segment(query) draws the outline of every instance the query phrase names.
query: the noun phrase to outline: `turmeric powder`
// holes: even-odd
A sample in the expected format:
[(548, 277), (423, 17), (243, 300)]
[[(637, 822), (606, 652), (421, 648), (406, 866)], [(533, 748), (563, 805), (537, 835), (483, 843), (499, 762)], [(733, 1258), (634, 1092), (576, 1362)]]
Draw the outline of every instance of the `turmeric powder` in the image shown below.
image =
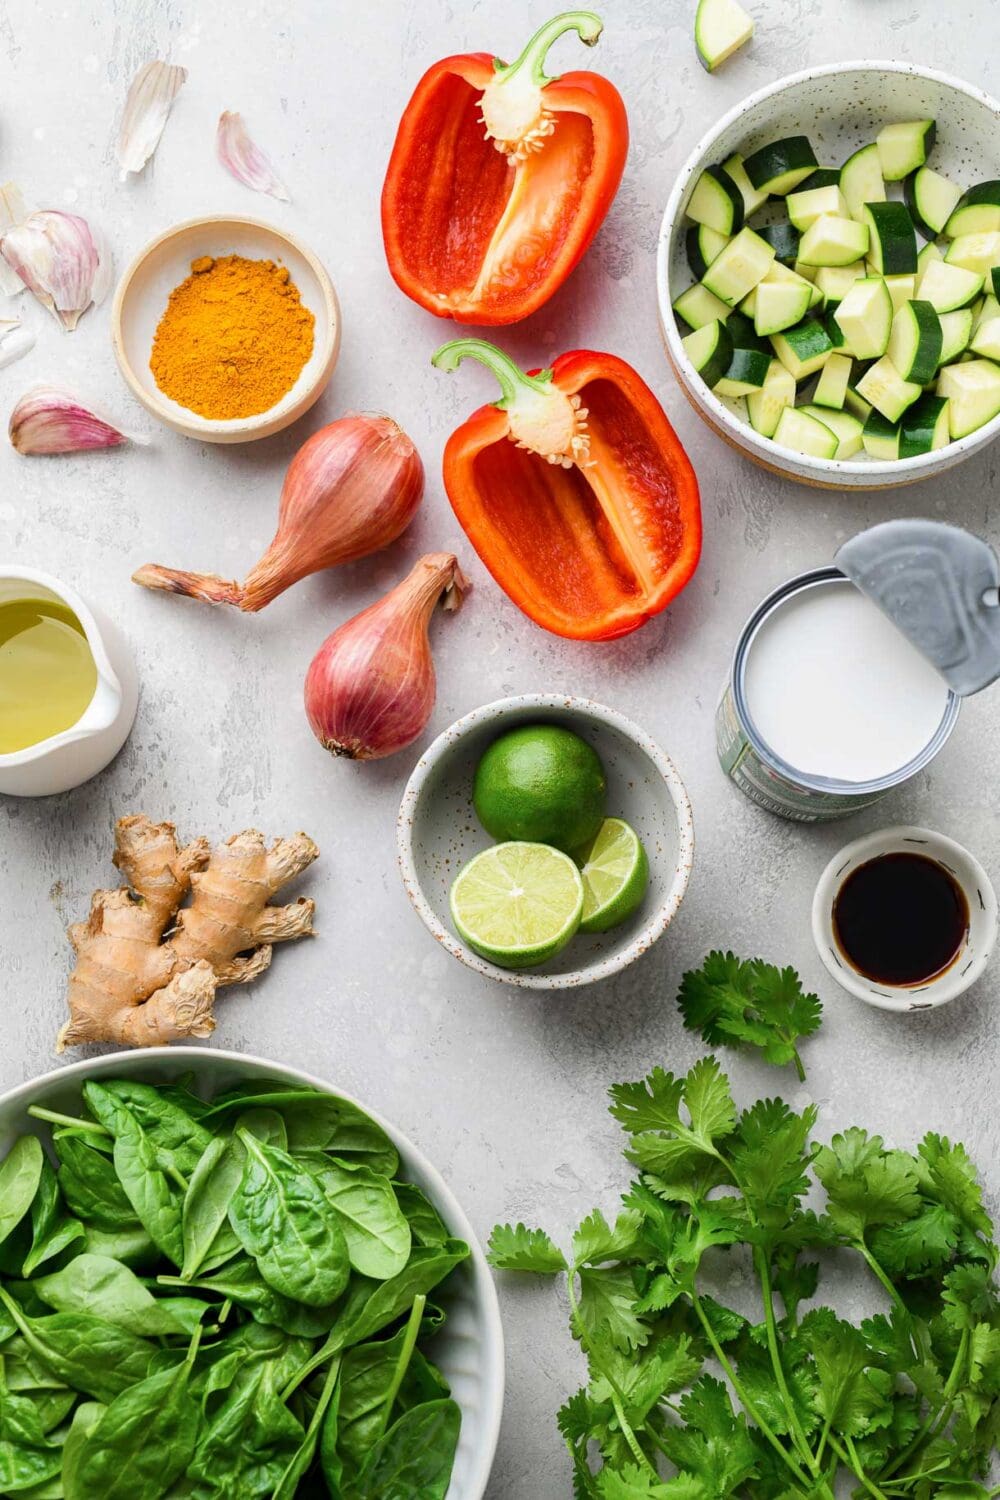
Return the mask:
[(287, 269), (271, 260), (250, 260), (235, 254), (216, 258), (205, 256), (192, 262), (190, 276), (172, 291), (154, 338), (149, 364), (159, 389), (168, 397), (204, 418), (219, 420), (250, 417), (269, 410), (291, 390), (313, 350), (315, 315), (304, 305)]

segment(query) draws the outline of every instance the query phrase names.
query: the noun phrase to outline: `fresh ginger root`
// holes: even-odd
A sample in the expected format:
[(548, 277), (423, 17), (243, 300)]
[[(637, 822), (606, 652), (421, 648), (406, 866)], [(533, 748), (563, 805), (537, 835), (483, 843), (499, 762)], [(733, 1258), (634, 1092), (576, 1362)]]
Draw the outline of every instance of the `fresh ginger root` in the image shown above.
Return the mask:
[[(68, 935), (77, 955), (67, 994), (71, 1017), (59, 1034), (56, 1051), (84, 1043), (109, 1042), (131, 1047), (159, 1045), (187, 1037), (206, 1037), (216, 1028), (213, 1007), (218, 986), (252, 981), (270, 965), (273, 943), (312, 934), (313, 900), (302, 898), (284, 907), (268, 906), (271, 897), (317, 858), (318, 848), (304, 833), (276, 841), (269, 850), (257, 830), (239, 832), (213, 851), (203, 837), (180, 849), (171, 823), (154, 824), (143, 815), (118, 820), (113, 861), (128, 883), (123, 888), (95, 892), (88, 920), (72, 925)], [(191, 904), (181, 906), (190, 891)]]

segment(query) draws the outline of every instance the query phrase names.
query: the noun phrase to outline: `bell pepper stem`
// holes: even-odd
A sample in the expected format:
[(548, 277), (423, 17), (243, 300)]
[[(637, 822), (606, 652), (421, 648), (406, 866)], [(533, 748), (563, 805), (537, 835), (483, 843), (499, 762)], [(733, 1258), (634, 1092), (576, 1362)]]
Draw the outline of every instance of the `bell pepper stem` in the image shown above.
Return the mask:
[(495, 61), (497, 81), (506, 81), (527, 74), (535, 85), (542, 87), (555, 80), (546, 75), (544, 68), (548, 52), (558, 38), (570, 30), (575, 30), (585, 45), (594, 46), (603, 31), (603, 23), (597, 15), (588, 11), (573, 11), (559, 14), (540, 28), (529, 41), (518, 58), (509, 66)]
[(494, 404), (504, 411), (516, 405), (519, 396), (527, 394), (547, 394), (551, 387), (552, 372), (547, 370), (534, 377), (527, 375), (501, 350), (484, 340), (472, 337), (451, 341), (440, 347), (432, 357), (432, 363), (436, 368), (449, 373), (455, 371), (464, 359), (471, 358), (482, 364), (494, 374), (501, 388), (502, 398)]

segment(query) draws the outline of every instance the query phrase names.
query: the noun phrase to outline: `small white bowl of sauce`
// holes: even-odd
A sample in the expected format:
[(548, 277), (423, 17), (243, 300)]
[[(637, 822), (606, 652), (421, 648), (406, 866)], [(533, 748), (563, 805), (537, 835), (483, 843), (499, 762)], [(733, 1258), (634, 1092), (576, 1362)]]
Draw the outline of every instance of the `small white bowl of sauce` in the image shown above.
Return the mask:
[(960, 996), (980, 978), (991, 957), (997, 935), (998, 903), (992, 883), (979, 861), (964, 846), (934, 831), (913, 826), (899, 826), (871, 833), (846, 846), (829, 862), (815, 889), (812, 912), (812, 930), (818, 953), (833, 978), (848, 992), (879, 1008), (903, 1013), (939, 1007)]

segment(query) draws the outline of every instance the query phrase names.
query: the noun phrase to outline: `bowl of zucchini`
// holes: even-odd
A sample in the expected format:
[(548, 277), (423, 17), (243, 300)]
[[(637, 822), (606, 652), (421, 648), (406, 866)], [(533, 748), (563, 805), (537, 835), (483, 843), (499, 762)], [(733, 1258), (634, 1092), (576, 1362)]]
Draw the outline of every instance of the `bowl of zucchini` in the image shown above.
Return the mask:
[(765, 468), (819, 487), (872, 489), (902, 485), (944, 471), (1000, 433), (1000, 105), (977, 88), (930, 69), (894, 62), (849, 62), (802, 71), (761, 90), (725, 116), (699, 144), (679, 174), (663, 216), (657, 267), (660, 322), (670, 362), (694, 408), (718, 434)]

